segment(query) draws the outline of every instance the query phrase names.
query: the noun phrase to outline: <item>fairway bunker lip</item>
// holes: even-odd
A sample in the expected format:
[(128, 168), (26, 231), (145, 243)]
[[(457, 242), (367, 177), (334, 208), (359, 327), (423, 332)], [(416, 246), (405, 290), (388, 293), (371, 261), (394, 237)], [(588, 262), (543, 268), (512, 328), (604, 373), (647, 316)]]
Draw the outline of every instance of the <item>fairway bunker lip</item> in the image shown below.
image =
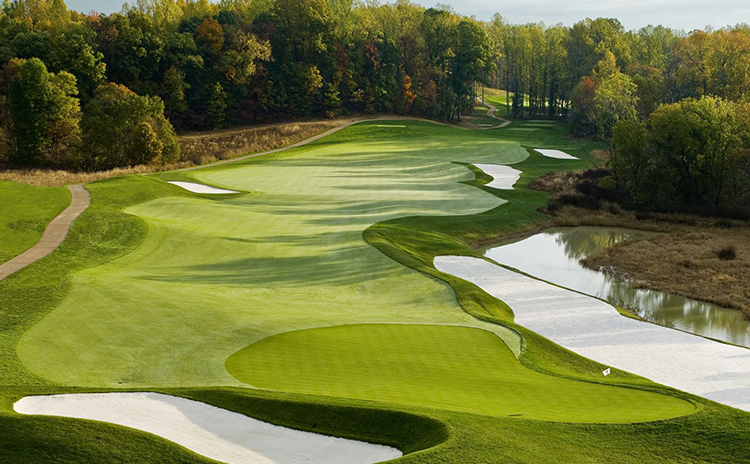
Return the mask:
[(193, 182), (177, 181), (168, 181), (168, 183), (177, 186), (194, 193), (207, 194), (235, 194), (240, 193), (239, 191), (224, 189), (210, 186), (203, 184)]
[(661, 384), (742, 410), (750, 411), (750, 349), (713, 341), (699, 336), (622, 316), (609, 304), (601, 300), (563, 288), (517, 272), (482, 258), (449, 255), (435, 257), (434, 265), (437, 270), (472, 283), (490, 295), (508, 304), (514, 313), (514, 322), (573, 352), (602, 364), (641, 376)]
[(110, 423), (143, 431), (173, 442), (205, 457), (230, 464), (372, 464), (401, 457), (402, 452), (392, 447), (297, 430), (264, 422), (242, 414), (190, 399), (151, 392), (115, 392), (104, 393), (62, 394), (24, 397), (14, 404), (14, 410), (20, 414), (76, 418)]
[(541, 149), (535, 148), (534, 150), (540, 154), (546, 157), (555, 159), (574, 160), (580, 159), (567, 153), (561, 150), (553, 149)]
[(518, 170), (506, 165), (496, 164), (473, 163), (474, 166), (493, 178), (493, 180), (485, 185), (485, 186), (501, 190), (512, 190), (514, 185), (520, 178), (522, 171)]

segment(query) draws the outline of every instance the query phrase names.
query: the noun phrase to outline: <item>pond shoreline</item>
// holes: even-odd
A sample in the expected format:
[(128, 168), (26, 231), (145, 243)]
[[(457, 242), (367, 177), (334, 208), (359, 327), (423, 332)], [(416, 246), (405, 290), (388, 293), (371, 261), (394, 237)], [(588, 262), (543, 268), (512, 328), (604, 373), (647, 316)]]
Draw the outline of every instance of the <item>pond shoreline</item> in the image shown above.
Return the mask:
[(582, 262), (589, 256), (628, 243), (638, 243), (656, 238), (665, 238), (663, 234), (632, 229), (591, 226), (582, 226), (571, 228), (548, 228), (534, 235), (516, 240), (508, 240), (502, 245), (484, 249), (483, 254), (498, 263), (552, 284), (601, 299), (618, 308), (637, 315), (644, 320), (675, 329), (736, 345), (750, 347), (750, 322), (741, 312), (723, 306), (688, 298), (672, 293), (642, 288), (627, 279), (620, 279), (609, 273), (587, 267)]
[[(747, 221), (734, 221), (684, 214), (655, 213), (641, 219), (634, 211), (622, 211), (616, 214), (602, 210), (593, 210), (565, 206), (546, 221), (540, 222), (526, 230), (475, 242), (469, 245), (472, 250), (482, 253), (489, 248), (500, 246), (530, 237), (548, 228), (563, 227), (601, 227), (624, 228), (642, 231), (663, 233), (664, 237), (660, 241), (660, 247), (671, 248), (672, 254), (659, 257), (656, 261), (660, 263), (671, 262), (669, 269), (657, 269), (650, 265), (655, 259), (638, 260), (642, 252), (630, 242), (616, 246), (618, 253), (601, 252), (585, 261), (584, 266), (592, 270), (606, 272), (615, 278), (630, 281), (635, 287), (677, 295), (687, 298), (721, 306), (740, 312), (750, 319), (750, 290), (741, 295), (742, 289), (750, 289), (750, 225)], [(700, 253), (699, 259), (692, 259), (684, 265), (685, 259), (679, 259), (675, 251), (704, 233), (712, 237), (700, 239), (692, 245), (694, 253)], [(725, 242), (724, 246), (733, 245), (738, 253), (735, 261), (723, 261), (714, 259), (722, 247), (715, 245), (717, 240)], [(709, 285), (692, 285), (689, 279), (675, 282), (675, 278), (686, 272), (696, 276), (696, 280)], [(736, 268), (732, 273), (722, 272), (720, 267), (734, 263)], [(658, 247), (650, 247), (649, 252), (653, 254), (661, 252)], [(726, 290), (728, 286), (733, 290), (730, 295)]]

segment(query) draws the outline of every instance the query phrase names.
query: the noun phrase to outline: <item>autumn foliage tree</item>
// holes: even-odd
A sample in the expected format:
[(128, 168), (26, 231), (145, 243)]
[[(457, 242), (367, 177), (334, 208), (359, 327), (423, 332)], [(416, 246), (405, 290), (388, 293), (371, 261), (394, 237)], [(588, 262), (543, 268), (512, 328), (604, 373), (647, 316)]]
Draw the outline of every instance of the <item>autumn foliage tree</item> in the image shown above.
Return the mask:
[(84, 164), (88, 167), (104, 169), (120, 166), (128, 166), (163, 162), (167, 163), (176, 161), (179, 156), (179, 148), (174, 130), (163, 115), (163, 104), (158, 97), (139, 96), (124, 86), (111, 83), (99, 87), (95, 92), (93, 98), (84, 111), (81, 123), (83, 132)]
[(703, 97), (699, 99), (689, 98), (676, 103), (661, 106), (644, 122), (622, 121), (614, 128), (614, 149), (611, 166), (620, 183), (640, 204), (659, 207), (717, 211), (737, 209), (750, 213), (750, 209), (740, 201), (750, 193), (750, 185), (737, 180), (746, 180), (748, 164), (750, 160), (750, 107), (715, 97)]
[[(113, 116), (110, 122), (128, 126), (114, 130), (124, 138), (112, 154), (87, 133), (90, 117), (84, 126), (75, 122), (103, 105), (101, 89), (112, 82), (154, 102), (161, 100), (166, 120), (179, 130), (200, 130), (299, 117), (332, 117), (348, 113), (400, 113), (451, 121), (474, 109), (480, 84), (506, 89), (507, 117), (569, 120), (574, 136), (612, 139), (612, 127), (624, 120), (645, 120), (662, 105), (710, 95), (734, 102), (747, 101), (750, 88), (750, 30), (746, 25), (686, 33), (655, 25), (629, 32), (614, 18), (585, 19), (572, 25), (508, 24), (499, 14), (485, 22), (459, 15), (443, 5), (428, 9), (408, 0), (384, 3), (325, 0), (224, 0), (220, 1), (139, 0), (112, 14), (85, 14), (69, 10), (62, 0), (15, 0), (4, 3), (0, 15), (0, 67), (13, 74), (15, 60), (42, 60), (48, 76), (33, 95), (31, 80), (11, 94), (11, 80), (3, 76), (0, 89), (0, 160), (39, 166), (79, 165), (89, 167), (128, 164), (145, 157), (125, 154), (131, 144), (146, 154), (149, 137), (143, 122)], [(174, 158), (161, 123), (152, 118), (148, 123), (163, 145), (161, 161)], [(33, 112), (28, 104), (33, 98), (50, 110)], [(17, 128), (15, 117), (35, 124)], [(139, 143), (132, 142), (137, 127)], [(26, 111), (20, 102), (28, 98)]]
[(75, 77), (64, 71), (57, 74), (49, 73), (42, 60), (34, 58), (29, 60), (15, 60), (6, 65), (5, 73), (10, 79), (8, 98), (9, 113), (12, 123), (10, 131), (6, 136), (12, 138), (14, 148), (10, 156), (10, 161), (20, 165), (29, 166), (44, 164), (62, 166), (72, 159), (76, 159), (80, 146), (80, 130), (79, 126), (80, 114)]

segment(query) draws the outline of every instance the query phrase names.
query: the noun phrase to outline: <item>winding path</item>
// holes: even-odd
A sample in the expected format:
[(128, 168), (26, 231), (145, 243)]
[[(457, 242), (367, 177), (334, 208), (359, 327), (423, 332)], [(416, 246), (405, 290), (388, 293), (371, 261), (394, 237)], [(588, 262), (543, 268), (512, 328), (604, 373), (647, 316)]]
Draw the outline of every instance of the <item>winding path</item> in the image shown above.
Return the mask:
[(496, 106), (488, 102), (483, 103), (489, 108), (487, 115), (502, 122), (500, 125), (488, 128), (488, 129), (501, 128), (506, 127), (511, 124), (512, 121), (501, 118), (495, 115), (495, 114), (498, 109)]
[(0, 265), (0, 282), (17, 271), (45, 257), (57, 249), (65, 238), (74, 220), (80, 216), (88, 207), (90, 203), (90, 194), (81, 183), (67, 186), (71, 193), (71, 204), (49, 224), (40, 240), (32, 247), (23, 253)]

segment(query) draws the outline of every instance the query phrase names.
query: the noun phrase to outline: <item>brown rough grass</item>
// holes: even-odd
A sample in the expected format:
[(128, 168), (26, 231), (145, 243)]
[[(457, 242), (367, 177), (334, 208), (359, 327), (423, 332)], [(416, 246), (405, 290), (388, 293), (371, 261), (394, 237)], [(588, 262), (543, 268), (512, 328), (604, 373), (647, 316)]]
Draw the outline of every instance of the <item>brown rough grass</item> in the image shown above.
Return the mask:
[(232, 158), (244, 154), (266, 151), (286, 146), (300, 141), (350, 121), (352, 118), (339, 118), (330, 120), (299, 122), (276, 124), (228, 130), (214, 131), (180, 136), (179, 141), (181, 149), (181, 159), (196, 164), (205, 164), (210, 162)]
[(118, 168), (106, 171), (86, 172), (78, 172), (59, 170), (27, 169), (12, 169), (0, 170), (0, 179), (29, 184), (29, 185), (53, 187), (71, 184), (87, 183), (109, 178), (132, 174), (139, 174), (173, 169), (190, 166), (192, 163), (181, 162), (176, 164), (155, 166), (153, 165), (143, 165), (127, 168)]
[(60, 186), (70, 184), (87, 183), (109, 178), (132, 174), (140, 174), (178, 169), (236, 157), (240, 155), (266, 151), (289, 145), (303, 140), (354, 119), (351, 118), (339, 118), (333, 120), (284, 123), (236, 129), (182, 135), (178, 138), (181, 148), (181, 160), (177, 163), (166, 165), (146, 165), (93, 172), (80, 172), (60, 170), (34, 169), (0, 169), (0, 179), (40, 186)]
[(611, 158), (611, 154), (608, 150), (600, 149), (595, 149), (589, 152), (589, 157), (594, 160), (602, 163), (606, 163)]
[[(563, 226), (592, 225), (626, 227), (665, 233), (647, 239), (623, 242), (614, 246), (602, 249), (582, 261), (584, 265), (631, 281), (637, 287), (653, 289), (738, 309), (750, 318), (750, 226), (747, 222), (720, 220), (695, 216), (671, 214), (656, 214), (645, 220), (636, 218), (633, 212), (615, 214), (605, 211), (589, 211), (576, 208), (564, 208), (555, 219), (555, 224)], [(722, 250), (734, 249), (735, 259), (722, 259)]]

